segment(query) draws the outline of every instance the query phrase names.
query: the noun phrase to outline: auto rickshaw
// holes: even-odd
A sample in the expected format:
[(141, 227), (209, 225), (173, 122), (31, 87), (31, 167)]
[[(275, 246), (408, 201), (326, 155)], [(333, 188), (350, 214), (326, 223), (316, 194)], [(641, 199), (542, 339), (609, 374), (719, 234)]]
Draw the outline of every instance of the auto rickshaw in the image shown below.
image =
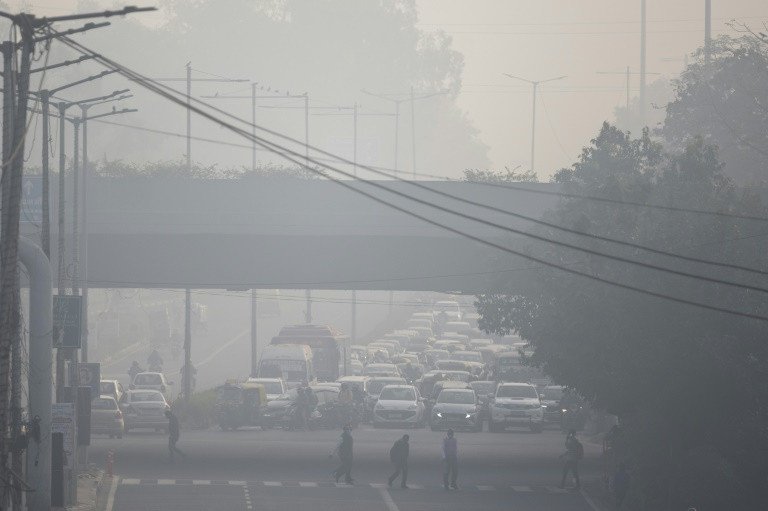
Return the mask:
[(267, 404), (266, 388), (263, 384), (244, 382), (228, 382), (217, 389), (217, 397), (215, 407), (216, 418), (222, 430), (234, 430), (243, 426), (259, 426), (264, 427), (263, 418), (263, 412)]

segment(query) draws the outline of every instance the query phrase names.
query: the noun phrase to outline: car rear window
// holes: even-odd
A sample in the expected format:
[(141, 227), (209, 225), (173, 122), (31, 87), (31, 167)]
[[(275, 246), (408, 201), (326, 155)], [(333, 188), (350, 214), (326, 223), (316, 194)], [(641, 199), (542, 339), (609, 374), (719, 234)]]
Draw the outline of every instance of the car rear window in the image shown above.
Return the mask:
[(160, 402), (164, 401), (163, 395), (159, 392), (141, 392), (137, 393), (133, 393), (131, 396), (131, 402)]
[(118, 408), (116, 403), (114, 399), (102, 398), (97, 398), (93, 400), (91, 407), (94, 410), (115, 410)]
[(103, 394), (114, 394), (115, 392), (115, 386), (114, 382), (100, 382), (100, 392)]
[(162, 385), (162, 380), (159, 374), (140, 374), (135, 377), (134, 384), (139, 385)]

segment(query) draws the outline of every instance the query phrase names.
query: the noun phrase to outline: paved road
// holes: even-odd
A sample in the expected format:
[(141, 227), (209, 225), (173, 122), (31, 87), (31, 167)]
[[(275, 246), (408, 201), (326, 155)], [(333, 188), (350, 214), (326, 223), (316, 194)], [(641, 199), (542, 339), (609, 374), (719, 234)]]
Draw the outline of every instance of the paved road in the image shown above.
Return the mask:
[[(426, 430), (409, 431), (411, 443), (409, 490), (384, 487), (389, 470), (388, 451), (393, 441), (403, 434), (403, 430), (374, 430), (364, 426), (354, 431), (355, 444), (354, 487), (334, 484), (330, 474), (335, 464), (329, 457), (338, 437), (337, 431), (290, 432), (279, 430), (263, 431), (252, 429), (234, 432), (210, 431), (184, 431), (179, 446), (189, 454), (186, 460), (172, 464), (167, 461), (166, 437), (152, 433), (132, 433), (120, 441), (96, 437), (90, 450), (90, 460), (96, 462), (105, 459), (107, 450), (115, 450), (115, 471), (120, 477), (116, 490), (114, 511), (155, 510), (316, 510), (452, 511), (491, 510), (560, 510), (593, 511), (581, 493), (557, 488), (560, 465), (558, 457), (563, 447), (563, 436), (558, 430), (537, 434), (525, 432), (491, 433), (458, 433), (460, 448), (460, 492), (446, 492), (441, 488), (440, 444), (443, 434)], [(595, 477), (598, 472), (597, 448), (585, 442), (587, 456), (582, 467), (582, 477)]]

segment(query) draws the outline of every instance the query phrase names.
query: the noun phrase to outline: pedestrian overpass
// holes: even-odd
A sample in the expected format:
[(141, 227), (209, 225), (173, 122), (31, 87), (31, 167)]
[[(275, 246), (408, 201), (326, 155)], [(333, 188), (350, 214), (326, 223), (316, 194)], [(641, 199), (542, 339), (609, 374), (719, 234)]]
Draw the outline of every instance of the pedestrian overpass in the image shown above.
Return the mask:
[[(529, 263), (421, 221), (326, 180), (271, 178), (248, 178), (240, 180), (214, 180), (171, 178), (93, 178), (88, 181), (88, 279), (90, 288), (178, 288), (415, 290), (474, 293), (484, 290), (496, 270), (532, 266)], [(554, 197), (510, 189), (463, 182), (426, 182), (422, 184), (463, 198), (537, 217), (557, 203)], [(411, 201), (358, 182), (351, 186), (457, 229), (513, 246), (521, 243), (502, 232)], [(507, 225), (525, 228), (530, 224), (424, 191), (404, 182), (380, 181), (382, 185), (452, 209)], [(522, 184), (527, 190), (556, 189), (554, 184)], [(66, 225), (71, 229), (71, 201), (68, 196)], [(55, 269), (57, 235), (52, 233), (52, 251)], [(71, 232), (67, 232), (66, 257), (71, 257)], [(54, 203), (52, 225), (54, 232), (57, 224)], [(26, 225), (27, 231), (36, 231), (35, 225)], [(51, 188), (55, 200), (56, 184)]]

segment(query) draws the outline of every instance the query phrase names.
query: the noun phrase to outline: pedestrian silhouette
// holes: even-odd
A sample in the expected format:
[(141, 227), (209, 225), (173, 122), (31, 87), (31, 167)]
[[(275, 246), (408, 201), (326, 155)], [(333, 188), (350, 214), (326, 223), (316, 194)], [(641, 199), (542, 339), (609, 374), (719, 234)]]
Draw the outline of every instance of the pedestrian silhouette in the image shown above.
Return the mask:
[(395, 472), (388, 478), (388, 486), (392, 486), (394, 481), (400, 476), (402, 475), (401, 482), (401, 488), (407, 489), (408, 464), (409, 448), (409, 435), (405, 434), (404, 436), (395, 442), (390, 450), (390, 459), (395, 467)]

